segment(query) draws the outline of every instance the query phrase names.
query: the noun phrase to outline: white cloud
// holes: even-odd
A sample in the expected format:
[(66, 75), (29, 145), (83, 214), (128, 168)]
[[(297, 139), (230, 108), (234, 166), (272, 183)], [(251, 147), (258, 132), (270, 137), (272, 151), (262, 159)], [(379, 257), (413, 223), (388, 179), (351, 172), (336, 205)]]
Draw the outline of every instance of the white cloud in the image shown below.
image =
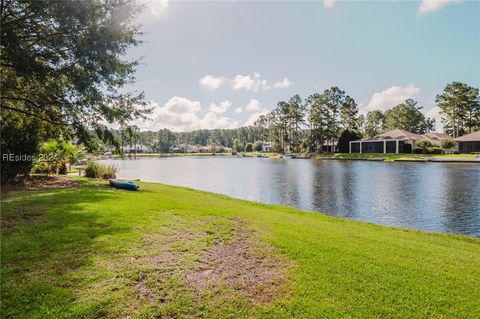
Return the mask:
[(226, 80), (224, 77), (216, 77), (212, 75), (206, 75), (206, 76), (199, 80), (199, 82), (201, 85), (206, 87), (210, 89), (216, 89), (220, 87)]
[(325, 0), (323, 1), (324, 7), (328, 8), (332, 8), (334, 5), (338, 0)]
[(444, 127), (441, 121), (441, 113), (440, 115), (441, 109), (437, 106), (435, 106), (433, 107), (425, 113), (426, 118), (427, 117), (434, 118), (436, 122), (435, 123), (435, 128), (437, 132), (443, 132), (443, 129)]
[(149, 13), (151, 13), (153, 16), (158, 17), (164, 14), (168, 7), (169, 1), (169, 0), (147, 0), (143, 1), (140, 1), (141, 4), (144, 4)]
[(200, 129), (222, 128), (233, 128), (238, 127), (238, 122), (233, 120), (230, 118), (223, 116), (219, 116), (214, 113), (210, 112), (209, 112), (202, 118), (200, 120), (198, 127)]
[(170, 113), (176, 113), (180, 114), (185, 113), (193, 113), (197, 112), (201, 110), (201, 106), (200, 102), (196, 101), (191, 101), (187, 99), (182, 97), (175, 96), (171, 98), (167, 102), (164, 107), (164, 109)]
[(246, 105), (245, 109), (250, 112), (257, 111), (262, 109), (262, 103), (259, 101), (255, 99), (251, 99), (249, 103)]
[(228, 100), (221, 102), (220, 105), (216, 105), (215, 103), (211, 103), (209, 106), (209, 111), (215, 113), (223, 113), (227, 111), (228, 109), (232, 104), (229, 100)]
[(243, 109), (240, 107), (238, 107), (233, 111), (238, 114), (242, 113)]
[(267, 80), (263, 79), (260, 73), (255, 72), (253, 76), (247, 75), (236, 75), (232, 82), (232, 86), (234, 90), (239, 90), (243, 89), (243, 90), (256, 92), (269, 90), (271, 87), (268, 85)]
[(368, 105), (368, 110), (374, 110), (378, 109), (385, 110), (401, 103), (407, 99), (412, 98), (418, 96), (420, 89), (412, 83), (404, 87), (396, 86), (392, 86), (383, 91), (375, 93), (372, 97)]
[(265, 109), (264, 109), (260, 111), (252, 114), (250, 116), (244, 124), (244, 126), (253, 126), (254, 122), (262, 115), (269, 113), (269, 111)]
[(417, 15), (425, 15), (431, 12), (434, 12), (449, 4), (453, 3), (457, 3), (460, 1), (458, 0), (422, 0), (422, 1), (418, 8), (417, 9)]
[(238, 127), (238, 123), (239, 122), (227, 117), (218, 115), (213, 112), (208, 112), (201, 118), (197, 113), (201, 111), (202, 109), (200, 102), (191, 100), (181, 97), (174, 96), (170, 99), (162, 106), (155, 102), (150, 102), (148, 106), (153, 108), (153, 113), (149, 116), (150, 120), (138, 120), (133, 123), (137, 125), (143, 130), (157, 130), (163, 128), (167, 128), (176, 131), (189, 131), (197, 129), (216, 128), (231, 128)]
[(276, 88), (282, 89), (283, 88), (287, 88), (293, 85), (293, 82), (289, 80), (287, 79), (289, 78), (284, 78), (282, 81), (274, 83), (273, 87)]

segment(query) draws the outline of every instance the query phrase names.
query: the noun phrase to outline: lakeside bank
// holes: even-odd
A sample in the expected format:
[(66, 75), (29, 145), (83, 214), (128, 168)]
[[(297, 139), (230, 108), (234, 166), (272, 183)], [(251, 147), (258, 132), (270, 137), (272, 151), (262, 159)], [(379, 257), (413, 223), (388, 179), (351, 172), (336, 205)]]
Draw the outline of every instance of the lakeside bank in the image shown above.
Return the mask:
[[(453, 163), (457, 162), (462, 163), (480, 163), (480, 155), (476, 154), (419, 154), (365, 153), (331, 153), (321, 154), (297, 153), (291, 155), (296, 159), (334, 160), (368, 160), (373, 161), (396, 162), (444, 162)], [(113, 158), (123, 159), (142, 158), (169, 157), (191, 157), (218, 156), (251, 157), (278, 158), (283, 158), (284, 154), (274, 153), (249, 152), (231, 155), (231, 153), (141, 153), (134, 155), (130, 154), (122, 156), (114, 156)]]
[(480, 314), (480, 240), (474, 237), (429, 233), (398, 228), (392, 228), (305, 212), (288, 207), (237, 200), (226, 196), (183, 188), (151, 183), (142, 183), (140, 192), (113, 190), (102, 181), (89, 181), (81, 178), (78, 185), (71, 188), (2, 194), (2, 313), (8, 317), (54, 318), (65, 317), (129, 317), (280, 318), (358, 317), (435, 318), (472, 318)]

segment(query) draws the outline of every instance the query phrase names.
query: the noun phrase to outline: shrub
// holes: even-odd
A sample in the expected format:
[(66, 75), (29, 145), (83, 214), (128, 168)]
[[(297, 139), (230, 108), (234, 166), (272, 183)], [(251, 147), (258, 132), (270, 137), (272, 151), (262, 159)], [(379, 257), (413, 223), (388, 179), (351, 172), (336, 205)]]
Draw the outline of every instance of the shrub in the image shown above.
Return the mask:
[(40, 152), (43, 158), (39, 158), (34, 164), (32, 168), (32, 173), (47, 174), (60, 174), (67, 175), (68, 164), (74, 164), (78, 159), (78, 148), (62, 140), (51, 140), (42, 144), (40, 148)]
[(248, 143), (247, 145), (246, 143), (245, 151), (248, 152), (253, 152), (253, 145), (252, 143)]
[(441, 148), (445, 150), (447, 150), (452, 149), (454, 145), (453, 146), (453, 141), (450, 139), (445, 139), (443, 140), (442, 140), (441, 144)]
[(225, 151), (225, 150), (221, 145), (217, 150), (216, 152), (219, 153), (224, 153)]
[(253, 148), (254, 148), (255, 151), (260, 152), (263, 150), (263, 142), (261, 141), (256, 141)]
[(428, 154), (442, 154), (442, 148), (436, 147), (429, 147), (427, 150)]
[(37, 174), (55, 174), (56, 172), (54, 168), (49, 162), (43, 161), (36, 161), (32, 168), (32, 173)]
[(423, 154), (426, 154), (429, 148), (432, 148), (433, 146), (431, 142), (427, 140), (419, 140), (421, 141), (417, 142), (417, 147), (421, 149)]
[(116, 178), (116, 175), (117, 169), (115, 166), (111, 165), (106, 165), (91, 161), (89, 161), (85, 170), (85, 175), (86, 177), (95, 178), (110, 179), (108, 178)]
[(349, 142), (352, 141), (361, 139), (361, 134), (355, 131), (351, 131), (347, 129), (342, 132), (342, 133), (338, 141), (338, 148), (340, 153), (349, 153)]

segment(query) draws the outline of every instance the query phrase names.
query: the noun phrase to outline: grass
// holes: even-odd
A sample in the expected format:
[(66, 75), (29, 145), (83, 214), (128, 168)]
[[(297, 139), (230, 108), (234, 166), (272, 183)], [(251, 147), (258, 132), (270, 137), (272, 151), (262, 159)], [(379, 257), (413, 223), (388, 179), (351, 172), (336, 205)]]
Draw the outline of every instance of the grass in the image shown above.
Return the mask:
[(366, 159), (383, 158), (387, 161), (404, 160), (422, 160), (430, 158), (437, 158), (460, 159), (472, 159), (476, 156), (472, 154), (404, 154), (386, 153), (388, 154), (380, 153), (344, 153), (340, 153), (336, 155), (335, 154), (335, 158), (344, 159)]
[[(9, 318), (303, 318), (480, 318), (480, 240), (472, 237), (436, 234), (387, 227), (335, 218), (315, 213), (307, 213), (291, 208), (243, 201), (215, 194), (159, 184), (142, 183), (140, 192), (113, 190), (103, 183), (78, 179), (82, 183), (77, 188), (9, 193), (2, 197), (1, 279), (2, 293), (1, 303), (2, 317)], [(218, 285), (210, 289), (199, 290), (186, 284), (184, 278), (201, 263), (203, 255), (220, 242), (222, 248), (234, 241), (237, 222), (241, 220), (248, 232), (253, 249), (267, 257), (260, 262), (274, 261), (274, 266), (286, 272), (285, 279), (271, 298), (261, 302), (263, 289), (252, 295), (243, 293), (242, 286)], [(249, 269), (238, 269), (248, 276)]]

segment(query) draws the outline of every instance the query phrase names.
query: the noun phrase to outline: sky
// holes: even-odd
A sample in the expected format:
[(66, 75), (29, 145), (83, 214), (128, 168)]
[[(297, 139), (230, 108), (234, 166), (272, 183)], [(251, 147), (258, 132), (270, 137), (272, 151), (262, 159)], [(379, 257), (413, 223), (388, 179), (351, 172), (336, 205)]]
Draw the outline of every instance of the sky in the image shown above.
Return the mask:
[(279, 101), (287, 100), (296, 93), (303, 98), (336, 85), (354, 98), (363, 114), (370, 110), (391, 108), (408, 98), (416, 99), (426, 115), (437, 119), (437, 130), (441, 130), (438, 109), (435, 105), (435, 97), (449, 82), (460, 81), (476, 87), (480, 87), (480, 1), (442, 0), (396, 1), (349, 1), (333, 0), (300, 2), (278, 1), (188, 1), (146, 0), (143, 12), (136, 18), (142, 29), (144, 43), (128, 52), (128, 58), (141, 58), (142, 64), (137, 68), (136, 81), (129, 89), (143, 91), (150, 106), (155, 108), (149, 120), (135, 122), (143, 130), (157, 130), (165, 127), (175, 131), (187, 131), (203, 128), (233, 128), (252, 124), (258, 116), (272, 110)]

